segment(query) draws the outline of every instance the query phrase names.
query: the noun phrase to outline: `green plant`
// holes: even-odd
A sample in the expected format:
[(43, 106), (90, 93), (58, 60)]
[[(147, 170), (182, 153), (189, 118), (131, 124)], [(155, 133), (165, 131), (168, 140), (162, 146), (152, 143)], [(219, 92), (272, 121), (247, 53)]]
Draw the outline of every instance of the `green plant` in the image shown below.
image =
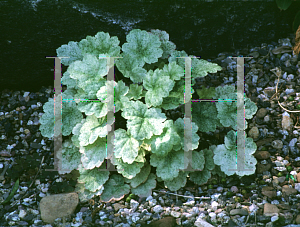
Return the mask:
[(222, 178), (221, 181), (221, 183), (224, 183), (222, 184), (226, 183), (226, 178)]
[(234, 194), (230, 191), (229, 190), (226, 194), (227, 197), (232, 197), (233, 195)]
[(242, 202), (241, 201), (241, 197), (235, 197), (235, 199), (234, 199), (236, 203)]
[(241, 192), (242, 195), (246, 195), (247, 193), (247, 192), (244, 188)]
[(287, 168), (286, 168), (288, 172), (290, 172), (294, 169), (293, 168), (292, 166), (287, 166)]
[(213, 181), (212, 179), (212, 184), (214, 185), (218, 184), (218, 182), (215, 178)]
[[(281, 10), (279, 11), (285, 10), (289, 8), (293, 1), (294, 0), (276, 0), (277, 7)], [(296, 33), (297, 30), (300, 25), (300, 11), (298, 11), (294, 19), (292, 27), (293, 31)]]
[[(81, 201), (85, 201), (99, 194), (101, 202), (108, 202), (122, 199), (127, 194), (131, 193), (141, 197), (149, 196), (156, 185), (156, 180), (163, 183), (173, 192), (185, 186), (188, 175), (193, 182), (200, 185), (207, 183), (213, 173), (222, 177), (236, 173), (241, 176), (253, 174), (250, 172), (228, 171), (228, 166), (235, 168), (236, 155), (234, 131), (229, 132), (225, 138), (225, 145), (212, 145), (207, 149), (197, 150), (200, 138), (196, 131), (208, 132), (216, 130), (216, 126), (236, 128), (236, 104), (228, 102), (222, 103), (193, 103), (192, 134), (192, 157), (191, 167), (202, 171), (178, 171), (185, 168), (184, 143), (185, 139), (184, 118), (173, 120), (166, 117), (165, 112), (175, 109), (184, 104), (185, 84), (184, 76), (185, 66), (185, 59), (175, 57), (190, 57), (183, 51), (175, 50), (176, 46), (169, 40), (169, 36), (165, 31), (155, 30), (148, 32), (134, 29), (126, 37), (127, 42), (122, 45), (122, 53), (120, 53), (119, 41), (117, 37), (110, 37), (108, 33), (100, 32), (93, 37), (89, 36), (78, 43), (72, 41), (57, 49), (58, 57), (69, 56), (71, 58), (62, 58), (61, 62), (68, 67), (60, 82), (68, 87), (62, 94), (63, 99), (76, 100), (76, 102), (62, 102), (62, 133), (66, 138), (63, 144), (61, 152), (58, 156), (62, 164), (63, 170), (59, 170), (60, 174), (69, 173), (73, 170), (78, 170), (80, 175), (75, 189), (78, 193)], [(107, 102), (111, 98), (107, 93), (107, 86), (114, 86), (114, 95), (115, 113), (120, 111), (127, 124), (125, 128), (119, 128), (114, 131), (114, 144), (113, 163), (116, 167), (117, 172), (106, 171), (107, 149), (106, 145), (107, 127)], [(50, 138), (54, 136), (54, 102), (51, 98), (43, 107), (45, 113), (40, 118), (40, 130), (43, 136)], [(209, 73), (215, 73), (222, 68), (216, 64), (200, 59), (192, 58), (192, 85), (195, 85), (195, 78), (205, 76)], [(237, 99), (233, 85), (215, 88), (197, 90), (199, 97), (206, 96), (222, 100), (227, 99)], [(106, 60), (103, 56), (122, 57), (115, 60), (117, 81), (107, 81), (106, 77), (109, 70)], [(256, 160), (250, 155), (256, 150), (256, 146), (251, 138), (245, 138), (247, 165), (255, 168)], [(245, 116), (249, 120), (257, 110), (257, 106), (246, 97), (245, 102)], [(77, 100), (98, 99), (98, 102), (88, 102)], [(151, 166), (156, 168), (156, 174), (151, 172)], [(122, 80), (131, 82), (128, 87)], [(191, 94), (195, 93), (192, 87)]]

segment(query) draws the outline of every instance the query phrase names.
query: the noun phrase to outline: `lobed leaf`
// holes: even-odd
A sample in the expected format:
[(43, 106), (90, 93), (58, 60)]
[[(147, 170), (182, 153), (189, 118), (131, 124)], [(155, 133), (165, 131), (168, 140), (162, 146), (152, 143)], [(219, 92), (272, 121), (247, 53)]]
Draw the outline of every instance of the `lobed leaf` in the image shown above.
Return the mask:
[(79, 151), (78, 147), (74, 146), (72, 142), (70, 140), (66, 140), (62, 145), (62, 157), (61, 155), (62, 170), (57, 171), (61, 174), (70, 173), (72, 170), (77, 169), (80, 163), (81, 155)]
[(175, 178), (169, 181), (164, 181), (164, 185), (171, 191), (175, 191), (179, 190), (179, 189), (184, 187), (186, 185), (188, 172), (182, 171), (180, 171), (178, 176)]
[(71, 41), (67, 44), (65, 44), (60, 47), (56, 49), (57, 56), (60, 57), (70, 57), (68, 58), (61, 58), (61, 63), (65, 65), (66, 66), (68, 66), (75, 61), (79, 60), (79, 61), (83, 59), (82, 50), (79, 48), (78, 43), (78, 42)]
[[(80, 122), (83, 118), (83, 116), (81, 112), (76, 108), (76, 104), (72, 102), (62, 102), (62, 135), (65, 136), (69, 136), (72, 131), (72, 130), (76, 124)], [(45, 103), (43, 107), (44, 113), (39, 120), (40, 124), (41, 124), (39, 129), (44, 137), (46, 137), (50, 138), (54, 136), (58, 136), (57, 132), (54, 131), (54, 122), (55, 118), (54, 113), (54, 99), (49, 99), (49, 101)], [(62, 93), (62, 97), (65, 99), (72, 99), (72, 97), (66, 93)], [(58, 99), (62, 98), (59, 94)]]
[(161, 43), (158, 37), (152, 34), (147, 33), (146, 31), (142, 31), (139, 29), (133, 29), (127, 34), (126, 39), (127, 43), (122, 44), (122, 49), (124, 53), (130, 55), (134, 58), (137, 59), (138, 64), (142, 64), (145, 62), (149, 64), (153, 63), (158, 61), (158, 58), (162, 56), (163, 51), (160, 47)]
[[(103, 187), (103, 185), (109, 178), (110, 171), (99, 171), (99, 168), (90, 169), (86, 169), (81, 165), (79, 165), (79, 171), (80, 175), (78, 179), (78, 183), (84, 183), (86, 188), (87, 189), (93, 192), (95, 192)], [(103, 163), (100, 168), (100, 169), (104, 169), (106, 168), (105, 163)]]
[(143, 80), (143, 84), (146, 90), (148, 90), (145, 96), (145, 101), (147, 105), (148, 108), (152, 106), (156, 107), (162, 104), (163, 98), (168, 96), (170, 91), (173, 89), (174, 85), (175, 84), (173, 80), (171, 80), (169, 76), (163, 76), (166, 74), (161, 70), (157, 69), (153, 72), (151, 69), (147, 74), (146, 76)]
[(115, 57), (119, 55), (120, 53), (120, 49), (121, 49), (119, 45), (120, 41), (119, 41), (117, 36), (110, 37), (109, 33), (99, 32), (94, 36), (87, 36), (86, 39), (82, 39), (79, 43), (78, 45), (82, 51), (83, 55), (87, 53), (92, 54), (97, 57), (101, 54), (101, 55), (105, 55)]
[(78, 194), (79, 199), (82, 203), (86, 202), (94, 197), (94, 196), (101, 195), (102, 191), (103, 193), (104, 188), (103, 185), (100, 189), (93, 192), (87, 189), (86, 188), (84, 183), (77, 183), (75, 186), (75, 192), (79, 193)]
[(164, 126), (163, 132), (162, 134), (157, 136), (153, 136), (149, 139), (145, 139), (144, 142), (151, 145), (151, 152), (159, 156), (165, 156), (172, 150), (173, 146), (177, 144), (180, 139), (180, 137), (177, 133), (172, 120), (166, 120)]
[(130, 187), (128, 184), (124, 184), (124, 178), (121, 176), (116, 174), (112, 174), (110, 178), (104, 185), (104, 190), (100, 197), (100, 201), (108, 203), (108, 202), (112, 202), (121, 200), (124, 196), (130, 192)]
[(114, 154), (116, 158), (122, 158), (123, 162), (130, 164), (132, 164), (138, 155), (139, 142), (125, 131), (124, 129), (119, 129), (115, 131), (115, 141), (114, 146), (115, 144)]
[(82, 153), (81, 160), (81, 162), (84, 168), (87, 169), (92, 169), (96, 167), (99, 167), (103, 162), (106, 157), (107, 159), (107, 149), (106, 138), (99, 138), (92, 144), (90, 144), (86, 146), (80, 147), (80, 153)]
[[(257, 162), (255, 158), (252, 154), (256, 151), (257, 147), (252, 138), (247, 138), (245, 136), (245, 169), (252, 169), (252, 171), (229, 171), (229, 169), (237, 169), (237, 155), (236, 146), (231, 149), (227, 149), (225, 145), (224, 144), (220, 145), (217, 146), (214, 150), (214, 160), (215, 164), (220, 166), (222, 171), (227, 175), (229, 176), (234, 174), (235, 173), (240, 176), (249, 175), (253, 174), (255, 171), (255, 166)], [(232, 129), (231, 131), (227, 133), (227, 140), (233, 140), (229, 143), (233, 144), (236, 143), (236, 136), (231, 136), (236, 133)]]
[(126, 183), (130, 183), (131, 187), (134, 188), (135, 188), (140, 185), (146, 181), (150, 173), (151, 169), (151, 167), (149, 163), (145, 163), (145, 164), (142, 168), (140, 172), (134, 177), (130, 179), (126, 178), (124, 178), (124, 179)]
[(104, 137), (108, 134), (107, 127), (107, 118), (105, 117), (98, 119), (95, 115), (91, 115), (86, 117), (86, 120), (82, 126), (80, 130), (79, 141), (80, 139), (80, 146), (86, 146), (90, 144), (92, 144), (96, 141), (98, 137)]
[(127, 106), (121, 114), (124, 118), (128, 120), (127, 123), (128, 132), (137, 140), (142, 140), (146, 138), (149, 139), (153, 135), (158, 135), (162, 133), (164, 125), (163, 123), (166, 119), (165, 113), (161, 113), (161, 109), (153, 108), (148, 109), (145, 104), (139, 101), (129, 101)]
[(153, 190), (156, 186), (156, 182), (155, 179), (156, 178), (155, 174), (151, 173), (148, 176), (147, 181), (143, 183), (135, 188), (133, 188), (132, 187), (131, 192), (140, 197), (147, 197), (151, 195), (152, 195), (152, 188)]

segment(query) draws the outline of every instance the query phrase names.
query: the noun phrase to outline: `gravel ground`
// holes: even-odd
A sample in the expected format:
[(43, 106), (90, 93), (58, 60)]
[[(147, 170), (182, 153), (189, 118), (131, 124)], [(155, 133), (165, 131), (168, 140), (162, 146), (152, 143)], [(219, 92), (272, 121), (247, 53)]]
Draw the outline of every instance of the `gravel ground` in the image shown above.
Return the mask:
[[(258, 161), (256, 173), (250, 176), (241, 177), (235, 176), (227, 176), (224, 181), (220, 175), (214, 175), (207, 184), (199, 186), (188, 180), (186, 186), (176, 192), (171, 192), (161, 183), (157, 181), (157, 186), (149, 198), (136, 198), (126, 202), (125, 198), (120, 201), (104, 204), (100, 203), (98, 196), (88, 201), (76, 203), (75, 199), (71, 199), (66, 210), (71, 209), (74, 201), (75, 207), (72, 214), (63, 219), (58, 218), (53, 224), (47, 224), (41, 213), (48, 209), (51, 213), (51, 207), (40, 206), (41, 199), (55, 194), (63, 196), (74, 191), (75, 180), (72, 174), (60, 175), (53, 171), (43, 171), (47, 169), (53, 169), (53, 140), (43, 137), (39, 131), (39, 118), (43, 113), (42, 105), (54, 96), (53, 87), (46, 88), (42, 87), (40, 91), (36, 93), (24, 91), (2, 91), (0, 101), (0, 177), (0, 202), (5, 201), (19, 178), (19, 185), (12, 199), (8, 202), (0, 206), (0, 226), (138, 226), (282, 226), (300, 226), (300, 162), (299, 113), (297, 107), (300, 103), (300, 58), (283, 46), (294, 46), (293, 33), (288, 38), (248, 49), (238, 50), (234, 53), (220, 53), (216, 58), (209, 60), (222, 66), (223, 70), (205, 77), (198, 80), (194, 88), (199, 88), (203, 85), (210, 87), (236, 84), (236, 60), (226, 57), (241, 55), (245, 56), (249, 54), (255, 58), (245, 60), (245, 93), (258, 106), (258, 110), (253, 119), (248, 120), (248, 128), (245, 133), (256, 142), (258, 149), (255, 155)], [(211, 142), (224, 143), (224, 136), (230, 130), (218, 128), (214, 133), (199, 133), (201, 149), (208, 148)], [(184, 115), (177, 109), (166, 113), (168, 117), (175, 119)], [(278, 77), (275, 71), (269, 71), (277, 67), (281, 67), (281, 76), (279, 80), (277, 98), (275, 94)], [(58, 201), (51, 197), (48, 204), (54, 204)], [(198, 99), (196, 94), (192, 99)], [(55, 215), (55, 209), (51, 214)]]

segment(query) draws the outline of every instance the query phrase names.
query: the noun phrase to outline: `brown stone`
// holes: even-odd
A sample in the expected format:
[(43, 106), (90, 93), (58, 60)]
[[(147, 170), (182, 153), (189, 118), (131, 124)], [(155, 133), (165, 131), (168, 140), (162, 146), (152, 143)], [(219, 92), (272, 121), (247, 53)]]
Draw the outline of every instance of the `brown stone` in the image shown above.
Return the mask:
[(257, 163), (257, 173), (262, 173), (269, 170), (272, 166), (270, 163), (266, 164)]
[(268, 186), (265, 186), (262, 188), (262, 192), (267, 191), (273, 191), (276, 190), (272, 187)]
[(300, 183), (300, 172), (298, 173), (297, 174), (297, 182)]
[(248, 136), (254, 139), (257, 139), (259, 136), (259, 131), (257, 127), (252, 127), (248, 133)]
[(265, 144), (270, 143), (275, 139), (272, 138), (266, 138), (255, 142), (257, 146), (258, 147), (259, 147)]
[(40, 202), (40, 211), (42, 220), (47, 223), (53, 223), (56, 218), (59, 218), (66, 217), (72, 214), (75, 210), (79, 202), (78, 194), (74, 192), (70, 193), (68, 193), (56, 194), (44, 197)]
[(264, 108), (261, 108), (257, 111), (256, 116), (256, 117), (260, 118), (264, 118), (266, 115), (268, 111), (268, 110)]
[(282, 191), (283, 195), (287, 195), (286, 196), (297, 194), (297, 190), (294, 188), (289, 188), (289, 186), (285, 185), (282, 187)]
[(143, 227), (147, 227), (145, 226), (150, 227), (175, 227), (176, 225), (176, 219), (174, 217), (168, 216), (170, 217), (166, 217), (159, 220), (157, 220), (153, 222), (152, 221), (149, 225), (145, 224), (141, 226)]
[(117, 212), (120, 210), (118, 209), (125, 208), (125, 205), (123, 205), (119, 203), (114, 203), (116, 204), (113, 204), (114, 210)]
[(264, 206), (264, 215), (267, 216), (273, 216), (277, 214), (278, 215), (280, 211), (279, 210), (276, 205), (268, 203), (265, 203)]
[(298, 214), (295, 221), (297, 223), (295, 224), (300, 224), (300, 214)]
[(275, 198), (277, 195), (276, 191), (264, 191), (261, 193), (269, 198)]
[(276, 206), (280, 209), (285, 210), (290, 210), (291, 209), (290, 205), (286, 204), (279, 204)]
[(270, 157), (270, 153), (267, 151), (258, 151), (254, 154), (255, 158), (256, 158), (260, 160), (265, 160), (269, 158)]

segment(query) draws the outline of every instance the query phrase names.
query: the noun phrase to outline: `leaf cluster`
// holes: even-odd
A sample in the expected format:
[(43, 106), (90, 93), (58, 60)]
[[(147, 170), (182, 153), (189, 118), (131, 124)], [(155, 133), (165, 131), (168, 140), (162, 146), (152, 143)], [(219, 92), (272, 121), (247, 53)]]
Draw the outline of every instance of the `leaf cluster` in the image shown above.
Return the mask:
[[(185, 59), (175, 57), (190, 57), (183, 51), (177, 51), (175, 44), (169, 41), (169, 36), (165, 31), (155, 30), (148, 32), (137, 29), (133, 29), (126, 37), (126, 42), (120, 48), (118, 37), (110, 37), (108, 33), (100, 32), (93, 37), (89, 36), (78, 43), (72, 41), (56, 50), (59, 57), (70, 56), (70, 58), (62, 58), (62, 63), (68, 67), (60, 82), (68, 87), (62, 94), (63, 100), (76, 100), (76, 102), (62, 102), (62, 136), (70, 136), (63, 143), (61, 152), (58, 156), (63, 167), (59, 174), (70, 174), (72, 170), (78, 170), (80, 175), (75, 190), (79, 195), (80, 201), (86, 201), (99, 194), (101, 202), (109, 202), (122, 199), (127, 194), (131, 193), (141, 197), (148, 197), (156, 186), (156, 181), (163, 181), (166, 187), (175, 191), (185, 186), (188, 175), (192, 181), (198, 184), (203, 184), (207, 182), (215, 168), (215, 164), (223, 165), (228, 159), (215, 163), (214, 150), (218, 151), (220, 156), (225, 154), (219, 152), (220, 148), (211, 148), (198, 151), (199, 138), (196, 131), (215, 131), (217, 126), (234, 127), (234, 104), (212, 105), (205, 103), (193, 106), (192, 133), (190, 148), (192, 152), (192, 168), (198, 171), (190, 172), (184, 171), (186, 159), (184, 149), (186, 135), (184, 129), (185, 119), (179, 118), (175, 121), (168, 119), (162, 110), (169, 110), (174, 109), (184, 104), (185, 84), (184, 77)], [(126, 121), (126, 130), (121, 128), (114, 131), (114, 150), (112, 158), (107, 156), (107, 105), (110, 100), (114, 102), (116, 112), (120, 111), (122, 116)], [(43, 136), (50, 138), (54, 136), (54, 102), (51, 98), (44, 106), (44, 113), (40, 120), (40, 130)], [(214, 73), (222, 69), (218, 64), (208, 62), (202, 59), (192, 58), (192, 86), (196, 77), (203, 77), (210, 73)], [(115, 59), (116, 67), (122, 74), (124, 78), (129, 78), (132, 83), (128, 87), (122, 80), (116, 81), (106, 81), (109, 68), (107, 60), (103, 56), (122, 57)], [(216, 96), (222, 99), (234, 98), (234, 92), (230, 87), (211, 89), (206, 93), (210, 97)], [(251, 117), (256, 111), (252, 103), (246, 103), (247, 116)], [(106, 171), (108, 158), (115, 166), (117, 171)], [(114, 88), (114, 96), (108, 93), (109, 88)], [(151, 172), (151, 166), (156, 168), (156, 174)], [(199, 96), (204, 94), (197, 90)], [(191, 95), (195, 90), (191, 89)]]

